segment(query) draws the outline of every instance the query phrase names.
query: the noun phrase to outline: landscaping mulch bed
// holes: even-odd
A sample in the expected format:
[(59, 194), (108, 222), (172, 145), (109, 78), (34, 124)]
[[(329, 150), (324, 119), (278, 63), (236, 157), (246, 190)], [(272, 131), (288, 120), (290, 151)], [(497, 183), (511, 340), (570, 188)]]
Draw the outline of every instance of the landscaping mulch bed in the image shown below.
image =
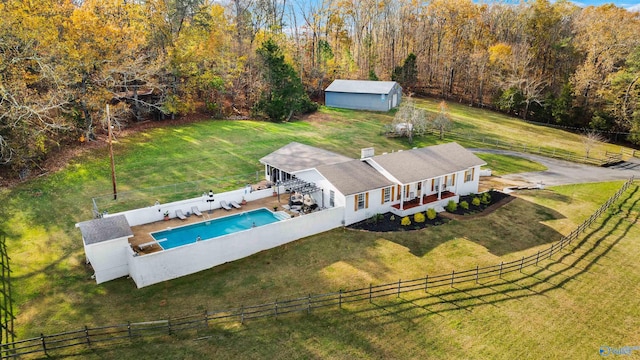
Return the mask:
[[(481, 213), (488, 209), (495, 204), (501, 203), (501, 201), (505, 199), (512, 198), (509, 194), (494, 190), (487, 191), (491, 197), (490, 202), (486, 204), (480, 203), (480, 205), (476, 206), (472, 204), (474, 197), (482, 198), (482, 194), (460, 196), (458, 205), (457, 210), (453, 212), (449, 212), (450, 214), (461, 215), (472, 215), (476, 214)], [(464, 209), (459, 205), (465, 200), (469, 205), (469, 209)]]
[(376, 232), (389, 232), (398, 231), (419, 230), (431, 226), (435, 226), (443, 224), (449, 221), (448, 219), (438, 216), (432, 220), (427, 219), (422, 223), (415, 223), (413, 215), (409, 216), (412, 222), (410, 225), (406, 226), (401, 225), (401, 217), (393, 214), (389, 212), (381, 215), (384, 216), (378, 221), (372, 221), (371, 218), (348, 226), (348, 228)]
[(462, 209), (459, 205), (456, 211), (452, 213), (446, 212), (440, 213), (434, 220), (425, 219), (425, 223), (415, 223), (413, 215), (409, 216), (411, 224), (407, 226), (401, 225), (401, 217), (390, 213), (386, 213), (376, 220), (368, 219), (348, 226), (348, 228), (375, 232), (389, 232), (398, 231), (419, 230), (427, 227), (440, 225), (454, 219), (458, 220), (465, 219), (469, 219), (486, 215), (498, 208), (514, 199), (514, 197), (499, 191), (492, 190), (488, 192), (492, 195), (489, 204), (481, 204), (477, 206), (472, 205), (473, 198), (481, 195), (468, 195), (460, 197), (460, 202), (467, 201), (469, 205), (468, 209)]

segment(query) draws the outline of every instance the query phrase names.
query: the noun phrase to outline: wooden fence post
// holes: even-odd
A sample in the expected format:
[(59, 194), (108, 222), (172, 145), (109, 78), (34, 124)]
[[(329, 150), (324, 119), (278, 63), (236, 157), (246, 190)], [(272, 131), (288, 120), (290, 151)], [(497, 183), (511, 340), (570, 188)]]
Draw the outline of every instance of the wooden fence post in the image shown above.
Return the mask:
[(278, 307), (277, 298), (275, 301), (275, 308), (274, 306), (275, 312), (275, 316), (277, 319), (278, 313)]
[(453, 287), (454, 280), (455, 274), (455, 270), (452, 270), (451, 281), (451, 282), (450, 286)]
[(499, 274), (499, 278), (501, 278), (502, 274), (503, 266), (503, 262), (501, 262), (500, 265)]
[(308, 314), (310, 314), (311, 306), (311, 295), (309, 292), (308, 297), (307, 315)]
[(519, 268), (520, 272), (522, 272), (524, 261), (524, 257), (523, 255), (521, 262), (520, 269)]
[(43, 333), (41, 333), (41, 342), (44, 354), (48, 356), (46, 345), (46, 343), (45, 338)]
[(241, 324), (245, 323), (244, 322), (244, 307), (242, 304), (240, 309), (241, 315)]
[(131, 323), (129, 320), (127, 323), (127, 329), (129, 338), (131, 339), (132, 337)]
[(205, 326), (208, 327), (209, 318), (208, 317), (208, 310), (205, 310), (204, 313)]
[(170, 320), (171, 319), (167, 319), (168, 334), (171, 335), (172, 333), (171, 325)]
[(475, 281), (477, 285), (478, 284), (479, 274), (479, 267), (480, 266), (476, 265), (476, 277)]
[(339, 307), (341, 310), (342, 306), (342, 289), (339, 289)]
[(552, 246), (551, 246), (548, 258), (552, 258), (551, 257), (553, 253), (554, 245), (556, 244), (552, 243)]
[(372, 303), (372, 283), (370, 283), (369, 290), (369, 302)]
[(428, 275), (429, 274), (425, 275), (425, 293), (427, 293), (428, 287)]
[(539, 250), (537, 253), (536, 260), (536, 261), (535, 265), (537, 266), (538, 264), (540, 252)]
[(90, 336), (89, 335), (89, 330), (87, 326), (85, 324), (85, 335), (88, 347), (89, 346), (91, 346)]
[(401, 279), (399, 279), (398, 283), (397, 298), (401, 297), (400, 296), (401, 286)]

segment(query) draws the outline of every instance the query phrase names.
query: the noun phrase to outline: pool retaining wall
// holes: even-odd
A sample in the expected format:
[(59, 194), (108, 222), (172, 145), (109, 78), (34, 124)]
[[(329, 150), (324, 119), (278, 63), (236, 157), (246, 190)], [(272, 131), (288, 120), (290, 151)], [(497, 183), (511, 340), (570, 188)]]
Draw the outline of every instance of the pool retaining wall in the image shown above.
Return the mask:
[(343, 226), (342, 221), (344, 217), (344, 207), (337, 207), (265, 225), (258, 228), (247, 230), (162, 251), (141, 256), (136, 256), (133, 250), (129, 249), (128, 254), (129, 275), (139, 288), (173, 279), (217, 266), (232, 261), (303, 238)]

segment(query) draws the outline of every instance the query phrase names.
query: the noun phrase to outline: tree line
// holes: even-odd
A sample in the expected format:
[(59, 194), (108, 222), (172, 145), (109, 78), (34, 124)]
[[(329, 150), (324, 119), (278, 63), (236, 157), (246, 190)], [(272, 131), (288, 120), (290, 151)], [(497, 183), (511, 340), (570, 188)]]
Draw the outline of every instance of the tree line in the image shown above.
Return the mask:
[(198, 112), (215, 117), (262, 117), (276, 121), (287, 121), (294, 115), (316, 109), (310, 99), (321, 100), (324, 88), (336, 78), (397, 80), (406, 92), (433, 96), (507, 112), (528, 120), (628, 133), (628, 140), (640, 144), (640, 14), (610, 5), (581, 8), (567, 1), (536, 0), (515, 5), (500, 3), (475, 3), (470, 0), (316, 0), (62, 0), (7, 0), (0, 2), (0, 168), (15, 173), (38, 166), (52, 151), (77, 141), (90, 141), (106, 129), (105, 104), (111, 104), (112, 122), (117, 128), (145, 120), (163, 119)]

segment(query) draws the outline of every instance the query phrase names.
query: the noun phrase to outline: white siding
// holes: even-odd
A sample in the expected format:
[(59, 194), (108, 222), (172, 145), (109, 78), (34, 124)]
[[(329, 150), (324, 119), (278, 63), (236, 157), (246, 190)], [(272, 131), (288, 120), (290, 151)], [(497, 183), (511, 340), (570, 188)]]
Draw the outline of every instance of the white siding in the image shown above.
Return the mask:
[(129, 271), (127, 261), (127, 249), (130, 248), (127, 237), (125, 237), (93, 244), (85, 245), (85, 252), (88, 260), (91, 264), (95, 273), (95, 279), (98, 284), (128, 275)]
[(349, 225), (369, 218), (376, 214), (383, 214), (390, 211), (390, 207), (393, 202), (394, 201), (382, 204), (382, 189), (376, 189), (368, 192), (368, 205), (365, 209), (361, 209), (354, 211), (355, 208), (356, 194), (347, 196), (346, 198), (345, 211), (345, 225)]
[(139, 288), (190, 274), (232, 261), (306, 237), (342, 226), (342, 220), (344, 216), (344, 208), (335, 208), (304, 215), (278, 222), (212, 239), (194, 243), (163, 251), (135, 257), (129, 252), (128, 260), (131, 276)]

